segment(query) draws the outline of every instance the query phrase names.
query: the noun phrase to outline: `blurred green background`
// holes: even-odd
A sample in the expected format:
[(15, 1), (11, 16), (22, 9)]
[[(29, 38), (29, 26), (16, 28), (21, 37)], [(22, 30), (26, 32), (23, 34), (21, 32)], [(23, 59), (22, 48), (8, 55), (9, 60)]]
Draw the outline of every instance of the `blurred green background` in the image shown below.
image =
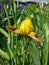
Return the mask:
[[(19, 4), (18, 7), (14, 0), (8, 0), (10, 1), (2, 0), (1, 0), (0, 9), (0, 65), (49, 65), (49, 3), (47, 4), (43, 3), (45, 2), (37, 3), (29, 3), (29, 6), (27, 6), (24, 4)], [(32, 18), (31, 19), (33, 24), (35, 28), (34, 30), (38, 35), (39, 33), (39, 35), (41, 38), (41, 43), (37, 43), (37, 42), (28, 37), (26, 40), (27, 41), (25, 41), (23, 36), (15, 34), (6, 30), (7, 27), (10, 26), (18, 27), (19, 25), (26, 17)]]

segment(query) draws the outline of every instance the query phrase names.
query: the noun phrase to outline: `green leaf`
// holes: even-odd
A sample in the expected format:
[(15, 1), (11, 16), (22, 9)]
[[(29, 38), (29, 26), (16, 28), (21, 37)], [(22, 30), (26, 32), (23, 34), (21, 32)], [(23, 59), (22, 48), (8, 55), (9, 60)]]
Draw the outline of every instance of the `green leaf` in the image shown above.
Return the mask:
[(30, 16), (30, 18), (34, 19), (32, 18), (34, 18), (33, 12)]
[(0, 32), (6, 37), (10, 36), (8, 34), (4, 29), (0, 28)]
[(8, 47), (8, 43), (7, 45), (6, 41), (3, 36), (0, 36), (0, 43), (4, 49), (5, 50), (9, 53)]
[(33, 55), (33, 60), (35, 65), (41, 65), (40, 62), (40, 61), (36, 55), (34, 53)]
[(9, 56), (6, 51), (5, 53), (4, 51), (0, 49), (0, 56), (5, 59), (9, 60)]

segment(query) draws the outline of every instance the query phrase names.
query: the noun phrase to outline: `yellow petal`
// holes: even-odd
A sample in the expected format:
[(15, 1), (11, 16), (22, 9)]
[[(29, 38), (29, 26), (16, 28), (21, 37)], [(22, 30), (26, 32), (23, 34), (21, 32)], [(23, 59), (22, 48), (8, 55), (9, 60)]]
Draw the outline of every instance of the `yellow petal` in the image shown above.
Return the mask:
[(24, 19), (20, 25), (19, 29), (22, 34), (26, 35), (30, 32), (34, 30), (34, 27), (33, 26), (30, 18), (26, 18), (25, 21)]
[(27, 35), (39, 43), (41, 42), (40, 36), (34, 32), (31, 32)]
[(35, 32), (31, 32), (28, 34), (32, 35), (37, 34)]

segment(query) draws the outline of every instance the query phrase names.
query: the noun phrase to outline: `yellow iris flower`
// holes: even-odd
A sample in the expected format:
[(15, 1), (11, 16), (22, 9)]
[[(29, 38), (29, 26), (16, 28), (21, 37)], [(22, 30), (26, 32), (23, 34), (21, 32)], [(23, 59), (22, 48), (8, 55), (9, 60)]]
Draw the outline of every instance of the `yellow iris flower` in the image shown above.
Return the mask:
[(34, 30), (34, 28), (30, 19), (31, 18), (27, 18), (23, 21), (22, 22), (20, 25), (19, 29), (21, 34), (24, 34), (22, 35), (27, 36), (30, 32)]
[(25, 37), (29, 36), (30, 37), (37, 41), (38, 42), (40, 42), (40, 38), (34, 31), (34, 27), (32, 23), (30, 18), (26, 18), (26, 19), (22, 21), (22, 22), (18, 28), (16, 28), (12, 26), (11, 26), (6, 29), (14, 33), (23, 35)]

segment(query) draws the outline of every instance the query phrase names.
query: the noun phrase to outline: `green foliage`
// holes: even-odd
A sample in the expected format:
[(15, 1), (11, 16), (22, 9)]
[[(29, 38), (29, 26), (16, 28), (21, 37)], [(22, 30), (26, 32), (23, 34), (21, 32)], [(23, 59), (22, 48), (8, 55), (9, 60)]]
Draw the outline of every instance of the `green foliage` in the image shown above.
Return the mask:
[[(3, 13), (1, 10), (0, 19), (0, 46), (1, 44), (0, 53), (0, 65), (49, 65), (49, 60), (48, 62), (49, 58), (48, 59), (49, 55), (49, 48), (48, 50), (49, 44), (49, 3), (45, 8), (45, 10), (41, 10), (39, 4), (38, 3), (36, 4), (31, 4), (28, 8), (27, 6), (24, 10), (22, 6), (23, 5), (19, 5), (18, 9), (14, 1), (12, 0), (10, 0), (10, 4), (9, 5), (5, 3), (7, 1), (5, 0), (3, 2), (2, 0), (4, 7)], [(27, 17), (30, 17), (35, 28), (36, 33), (38, 33), (41, 38), (41, 43), (38, 43), (31, 39), (32, 38), (26, 38), (28, 39), (24, 40), (24, 37), (20, 35), (17, 35), (13, 33), (6, 30), (7, 25), (8, 26), (12, 26), (12, 25), (16, 27), (20, 26), (19, 25), (22, 21), (23, 20)], [(4, 17), (3, 15), (4, 13)]]

